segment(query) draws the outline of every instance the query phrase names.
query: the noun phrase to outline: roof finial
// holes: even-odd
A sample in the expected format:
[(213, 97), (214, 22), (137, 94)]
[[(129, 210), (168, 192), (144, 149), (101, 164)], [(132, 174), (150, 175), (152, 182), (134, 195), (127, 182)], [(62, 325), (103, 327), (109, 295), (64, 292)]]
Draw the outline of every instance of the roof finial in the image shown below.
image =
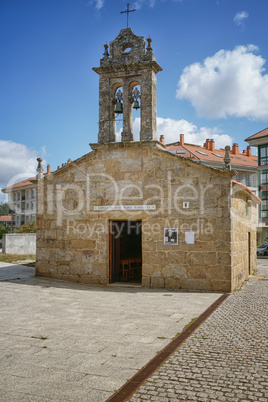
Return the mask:
[(230, 146), (228, 145), (226, 146), (225, 147), (225, 151), (224, 162), (225, 164), (223, 169), (226, 170), (231, 170), (231, 166), (230, 164), (231, 160), (230, 155)]
[(36, 180), (42, 179), (44, 175), (43, 174), (43, 168), (42, 163), (43, 159), (41, 158), (37, 158), (38, 163), (37, 172), (38, 173), (36, 178), (38, 179)]
[(131, 10), (129, 9), (130, 5), (130, 3), (127, 3), (127, 9), (126, 11), (122, 11), (120, 12), (121, 14), (126, 13), (127, 15), (127, 27), (128, 29), (129, 14), (130, 12), (134, 12), (137, 10), (135, 9)]
[(149, 35), (149, 38), (147, 40), (148, 44), (147, 49), (148, 52), (153, 50), (151, 44), (152, 40)]

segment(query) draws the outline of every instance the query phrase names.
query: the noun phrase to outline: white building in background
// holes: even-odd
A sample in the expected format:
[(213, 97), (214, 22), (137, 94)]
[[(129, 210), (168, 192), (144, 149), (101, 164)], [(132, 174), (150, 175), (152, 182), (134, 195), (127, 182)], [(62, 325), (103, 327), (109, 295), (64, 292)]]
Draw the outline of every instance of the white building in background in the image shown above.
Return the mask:
[[(198, 162), (207, 166), (223, 169), (224, 161), (225, 149), (216, 149), (215, 144), (213, 139), (207, 139), (203, 146), (200, 146), (184, 142), (184, 135), (180, 133), (180, 137), (178, 141), (171, 144), (166, 144), (167, 149), (172, 153)], [(258, 156), (251, 154), (251, 147), (249, 146), (241, 152), (237, 143), (234, 143), (231, 148), (230, 155), (232, 169), (236, 170), (237, 174), (233, 179), (244, 185), (254, 194), (258, 196), (259, 195), (258, 186)], [(260, 244), (264, 243), (264, 239), (268, 236), (267, 226), (265, 227), (259, 214), (256, 224), (257, 226), (257, 239)], [(164, 144), (164, 137), (161, 135), (160, 141)], [(259, 207), (259, 210), (263, 209), (262, 203)], [(268, 137), (268, 128), (267, 133), (266, 142)], [(268, 206), (267, 208), (267, 217), (268, 215)]]
[(262, 202), (259, 206), (259, 221), (258, 240), (260, 244), (267, 243), (268, 241), (268, 184), (268, 127), (259, 132), (250, 136), (246, 140), (250, 145), (258, 148), (258, 171), (259, 175), (258, 190), (258, 195)]
[(19, 227), (24, 224), (30, 221), (34, 221), (36, 218), (36, 185), (31, 182), (31, 180), (35, 180), (35, 176), (31, 178), (27, 179), (6, 188), (2, 189), (2, 192), (8, 195), (8, 203), (12, 211), (14, 211), (12, 215), (12, 227)]
[[(36, 185), (31, 181), (36, 180), (36, 176), (30, 178), (26, 179), (6, 188), (2, 189), (2, 192), (8, 195), (8, 203), (12, 211), (12, 227), (16, 228), (30, 221), (36, 221)], [(47, 166), (47, 174), (51, 173), (50, 172), (50, 165)]]

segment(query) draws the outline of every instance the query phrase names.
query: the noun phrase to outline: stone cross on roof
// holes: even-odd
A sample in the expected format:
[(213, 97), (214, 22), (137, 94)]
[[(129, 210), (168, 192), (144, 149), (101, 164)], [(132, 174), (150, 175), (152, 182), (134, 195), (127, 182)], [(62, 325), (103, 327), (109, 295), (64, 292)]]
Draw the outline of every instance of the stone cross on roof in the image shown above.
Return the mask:
[(121, 14), (126, 13), (127, 15), (127, 27), (128, 29), (129, 14), (130, 12), (134, 12), (137, 10), (135, 9), (131, 10), (129, 9), (130, 5), (130, 3), (127, 3), (127, 9), (126, 11), (122, 11), (120, 12)]

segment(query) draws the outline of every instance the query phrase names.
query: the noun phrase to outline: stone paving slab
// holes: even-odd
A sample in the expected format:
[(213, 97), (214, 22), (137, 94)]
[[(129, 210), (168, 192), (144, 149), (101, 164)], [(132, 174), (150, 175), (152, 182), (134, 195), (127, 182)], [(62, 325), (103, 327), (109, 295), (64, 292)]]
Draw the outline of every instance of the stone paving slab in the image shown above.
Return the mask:
[(242, 289), (229, 297), (182, 345), (136, 392), (128, 401), (132, 402), (145, 401), (145, 400), (166, 402), (177, 401), (195, 401), (204, 402), (209, 401), (248, 402), (253, 401), (268, 402), (268, 261), (263, 260), (258, 262), (258, 272), (256, 278), (252, 277)]
[(206, 309), (221, 295), (220, 293), (186, 292), (120, 287), (111, 287), (103, 288), (44, 278), (35, 278), (33, 268), (0, 262), (0, 401), (43, 401), (105, 401), (143, 366), (194, 318), (198, 317)]

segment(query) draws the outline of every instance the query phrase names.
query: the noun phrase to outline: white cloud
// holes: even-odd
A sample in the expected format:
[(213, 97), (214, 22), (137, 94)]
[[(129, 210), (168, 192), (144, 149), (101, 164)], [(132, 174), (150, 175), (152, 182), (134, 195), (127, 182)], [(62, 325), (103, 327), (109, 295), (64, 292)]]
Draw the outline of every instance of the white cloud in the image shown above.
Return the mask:
[[(28, 148), (24, 144), (20, 144), (12, 141), (8, 141), (0, 140), (0, 187), (4, 188), (17, 182), (36, 175), (37, 161), (36, 162), (37, 154), (36, 150), (32, 150)], [(0, 202), (4, 196), (1, 191), (1, 197)], [(42, 153), (44, 156), (45, 148), (43, 148)], [(45, 166), (46, 161), (44, 161), (42, 166)]]
[(99, 10), (104, 6), (104, 0), (96, 0), (96, 9)]
[(224, 118), (228, 116), (243, 117), (258, 120), (268, 120), (268, 75), (264, 73), (264, 65), (266, 60), (260, 56), (253, 54), (258, 48), (252, 44), (245, 46), (238, 46), (233, 51), (225, 50), (221, 50), (211, 57), (206, 58), (203, 63), (195, 63), (185, 68), (178, 83), (178, 88), (176, 94), (177, 98), (183, 99), (187, 99), (193, 104), (199, 115), (205, 116), (211, 118)]
[[(214, 139), (216, 148), (223, 148), (227, 145), (232, 145), (232, 139), (229, 135), (221, 133), (219, 129), (215, 128), (202, 127), (198, 128), (197, 126), (192, 123), (182, 119), (180, 120), (176, 120), (169, 118), (163, 119), (165, 118), (157, 117), (157, 128), (159, 139), (160, 135), (164, 135), (165, 139), (165, 143), (170, 143), (178, 141), (180, 137), (180, 134), (184, 134), (186, 142), (198, 145), (203, 145), (207, 138)], [(140, 118), (135, 118), (133, 126), (134, 137), (136, 141), (139, 141)]]
[(137, 0), (133, 5), (134, 9), (139, 10), (142, 6), (145, 3), (150, 4), (148, 5), (151, 7), (153, 7), (155, 4), (155, 0), (149, 0), (149, 2), (144, 0)]
[[(137, 0), (130, 6), (138, 10), (144, 5), (149, 5), (149, 7), (153, 8), (155, 5), (157, 1), (158, 0)], [(80, 0), (84, 5), (89, 6), (94, 5), (95, 3), (95, 7), (98, 11), (102, 8), (103, 8), (105, 0), (93, 0), (95, 1), (89, 0)], [(171, 0), (174, 2), (181, 2), (184, 0)], [(169, 0), (160, 0), (161, 2), (165, 2)]]
[[(138, 10), (139, 9), (144, 5), (149, 5), (149, 7), (153, 8), (155, 5), (157, 1), (158, 0), (137, 0), (133, 5), (134, 8)], [(171, 0), (174, 2), (181, 2), (184, 0)], [(159, 0), (162, 2), (166, 2), (168, 0)]]
[(3, 191), (1, 191), (2, 189), (0, 186), (0, 204), (2, 203), (6, 203), (8, 199), (7, 195), (1, 192)]
[(244, 26), (245, 22), (245, 21), (249, 16), (248, 12), (244, 11), (240, 11), (242, 12), (237, 12), (234, 18), (234, 23), (238, 25), (239, 26)]

